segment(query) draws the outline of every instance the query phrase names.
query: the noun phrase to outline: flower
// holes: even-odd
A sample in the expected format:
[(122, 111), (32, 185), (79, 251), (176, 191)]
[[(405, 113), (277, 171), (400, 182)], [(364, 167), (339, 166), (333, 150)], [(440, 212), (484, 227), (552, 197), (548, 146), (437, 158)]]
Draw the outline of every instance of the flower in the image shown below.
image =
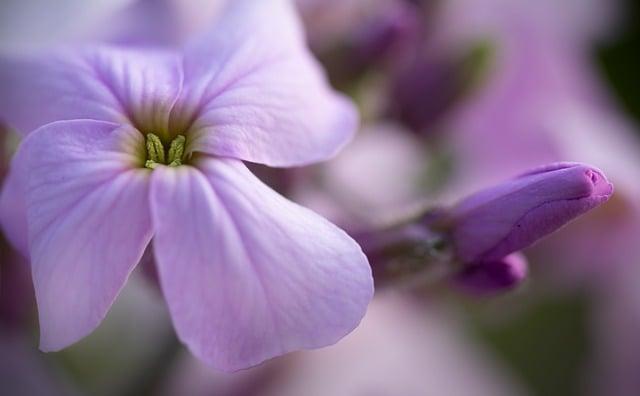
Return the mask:
[(216, 368), (227, 371), (245, 368), (290, 351), (333, 344), (358, 325), (374, 292), (370, 266), (358, 245), (336, 226), (272, 191), (247, 170), (242, 160), (280, 167), (305, 165), (332, 157), (352, 136), (357, 126), (357, 114), (351, 102), (330, 90), (319, 67), (310, 56), (292, 5), (285, 0), (231, 1), (212, 30), (181, 52), (103, 46), (69, 50), (40, 59), (2, 61), (0, 73), (4, 94), (0, 100), (0, 117), (27, 134), (14, 158), (0, 202), (2, 224), (10, 239), (30, 257), (41, 328), (41, 350), (60, 350), (90, 333), (98, 326), (151, 241), (161, 285), (178, 337), (201, 359)]
[(577, 163), (558, 163), (535, 169), (514, 179), (484, 190), (470, 196), (454, 206), (443, 221), (450, 234), (456, 256), (462, 263), (489, 262), (500, 260), (511, 253), (526, 248), (545, 235), (554, 231), (573, 219), (607, 201), (613, 193), (613, 185), (609, 183), (602, 172), (590, 166)]

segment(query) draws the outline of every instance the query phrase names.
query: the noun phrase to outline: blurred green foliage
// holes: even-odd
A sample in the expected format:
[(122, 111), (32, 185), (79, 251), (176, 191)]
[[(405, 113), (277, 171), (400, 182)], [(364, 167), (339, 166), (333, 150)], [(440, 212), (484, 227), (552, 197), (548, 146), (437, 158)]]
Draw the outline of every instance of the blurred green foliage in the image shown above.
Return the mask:
[(533, 301), (521, 302), (527, 307), (510, 316), (508, 320), (494, 321), (488, 320), (482, 315), (474, 314), (473, 326), (477, 336), (495, 352), (497, 356), (534, 395), (547, 396), (577, 396), (583, 394), (585, 364), (589, 362), (591, 341), (589, 336), (590, 320), (590, 305), (587, 298), (578, 294), (559, 297), (541, 297)]

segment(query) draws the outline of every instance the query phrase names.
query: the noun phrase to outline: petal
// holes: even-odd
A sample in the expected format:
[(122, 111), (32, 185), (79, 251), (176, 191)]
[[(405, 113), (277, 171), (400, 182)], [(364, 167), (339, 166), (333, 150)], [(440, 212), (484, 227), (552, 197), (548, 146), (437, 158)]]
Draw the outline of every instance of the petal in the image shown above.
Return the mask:
[(172, 118), (173, 130), (182, 130), (194, 120), (190, 128), (193, 139), (190, 150), (251, 161), (273, 166), (290, 166), (308, 164), (332, 157), (353, 135), (358, 125), (358, 116), (353, 104), (344, 97), (331, 90), (319, 65), (312, 57), (305, 45), (304, 36), (291, 2), (284, 0), (236, 0), (222, 13), (215, 28), (187, 50), (185, 57), (185, 90)]
[(488, 261), (497, 261), (511, 253), (525, 248), (579, 216), (607, 201), (613, 192), (613, 186), (598, 169), (588, 165), (576, 163), (561, 163), (539, 168), (514, 179), (496, 185), (471, 195), (463, 200), (451, 210), (448, 219), (457, 256), (463, 262)]
[(168, 130), (168, 120), (170, 111), (181, 87), (182, 81), (181, 58), (171, 53), (155, 51), (137, 51), (103, 47), (95, 49), (76, 51), (63, 51), (36, 57), (0, 58), (0, 84), (4, 93), (0, 97), (0, 117), (3, 121), (25, 133), (51, 122), (62, 120), (85, 119), (130, 123), (147, 132), (163, 133)]
[(130, 151), (133, 142), (144, 139), (140, 133), (129, 127), (118, 128), (115, 124), (92, 121), (65, 121), (48, 125), (32, 133), (21, 146), (19, 157), (24, 159), (28, 177), (24, 189), (27, 205), (29, 240), (33, 276), (41, 328), (41, 349), (45, 351), (58, 350), (72, 344), (92, 331), (103, 318), (151, 239), (151, 224), (148, 205), (149, 170), (134, 169), (136, 158)]
[(203, 159), (199, 164), (202, 170), (188, 167), (156, 169), (152, 177), (152, 213), (155, 231), (154, 248), (162, 286), (178, 334), (196, 356), (218, 369), (229, 371), (248, 367), (293, 350), (322, 347), (336, 342), (356, 327), (364, 314), (373, 292), (371, 271), (366, 258), (357, 244), (341, 230), (316, 214), (285, 199), (260, 182), (239, 160)]

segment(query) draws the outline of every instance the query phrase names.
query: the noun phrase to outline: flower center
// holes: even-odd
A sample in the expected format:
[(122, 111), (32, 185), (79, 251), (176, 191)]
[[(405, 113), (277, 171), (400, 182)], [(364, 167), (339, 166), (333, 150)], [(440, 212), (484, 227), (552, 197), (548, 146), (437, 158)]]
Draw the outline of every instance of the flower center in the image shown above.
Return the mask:
[(159, 137), (152, 133), (146, 134), (146, 146), (147, 156), (145, 164), (145, 168), (154, 169), (159, 165), (166, 165), (172, 167), (176, 167), (183, 164), (185, 149), (186, 138), (182, 135), (176, 136), (170, 144), (168, 150), (165, 149), (165, 146)]

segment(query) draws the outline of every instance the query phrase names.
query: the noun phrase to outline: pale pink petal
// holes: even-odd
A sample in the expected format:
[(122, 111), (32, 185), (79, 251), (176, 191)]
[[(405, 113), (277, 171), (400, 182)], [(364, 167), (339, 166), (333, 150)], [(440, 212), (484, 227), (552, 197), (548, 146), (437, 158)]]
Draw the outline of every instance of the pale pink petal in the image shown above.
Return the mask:
[(358, 325), (372, 296), (373, 286), (370, 267), (359, 246), (341, 230), (316, 214), (285, 199), (263, 184), (239, 161), (218, 159), (199, 159), (200, 170), (190, 167), (156, 169), (152, 177), (152, 212), (155, 232), (154, 247), (162, 287), (179, 337), (200, 359), (221, 370), (230, 371), (249, 367), (268, 359), (294, 350), (320, 347), (335, 343)]
[(188, 149), (275, 166), (289, 166), (313, 163), (332, 156), (349, 141), (357, 128), (358, 118), (353, 103), (330, 89), (323, 72), (306, 47), (303, 33), (292, 3), (285, 0), (234, 0), (222, 14), (214, 28), (187, 50), (185, 57), (185, 87), (182, 97), (173, 114), (172, 129), (177, 130), (190, 127), (193, 138)]
[(0, 120), (25, 133), (52, 122), (61, 120), (82, 119), (132, 123), (145, 132), (161, 133), (167, 131), (169, 114), (182, 84), (181, 57), (167, 52), (118, 49), (103, 47), (76, 51), (61, 51), (38, 56), (0, 59), (0, 84), (2, 91), (0, 98)]
[(143, 136), (134, 129), (109, 123), (92, 121), (64, 121), (47, 125), (32, 133), (22, 144), (19, 157), (24, 159), (28, 177), (24, 189), (27, 205), (29, 240), (33, 278), (40, 320), (41, 349), (45, 351), (58, 350), (71, 344), (90, 333), (102, 320), (128, 276), (141, 257), (152, 236), (148, 201), (149, 171), (135, 168), (138, 159), (133, 155)]

